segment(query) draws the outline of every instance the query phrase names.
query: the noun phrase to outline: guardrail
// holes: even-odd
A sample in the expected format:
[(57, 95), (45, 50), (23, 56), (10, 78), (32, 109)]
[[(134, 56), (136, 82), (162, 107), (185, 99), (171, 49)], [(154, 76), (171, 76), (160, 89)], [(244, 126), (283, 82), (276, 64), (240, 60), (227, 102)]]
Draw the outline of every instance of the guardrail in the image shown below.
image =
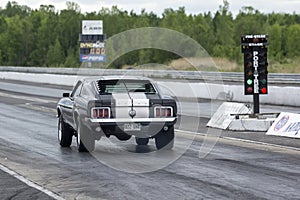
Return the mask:
[[(78, 69), (68, 68), (44, 68), (10, 67), (0, 67), (0, 79), (8, 79), (62, 85), (74, 85), (74, 83), (80, 76), (101, 75), (119, 75), (146, 76), (156, 78), (160, 84), (164, 87), (165, 91), (169, 91), (171, 95), (184, 98), (200, 98), (205, 99), (230, 101), (239, 102), (252, 102), (253, 100), (251, 95), (244, 95), (243, 74), (241, 73), (195, 72), (187, 71), (157, 70), (112, 70), (96, 69), (82, 68)], [(269, 95), (261, 95), (260, 101), (261, 103), (278, 105), (295, 106), (300, 106), (300, 100), (299, 96), (300, 92), (299, 78), (298, 74), (294, 75), (286, 74), (282, 75), (278, 74), (271, 74), (269, 78), (274, 80), (274, 84), (269, 85)], [(289, 81), (290, 83), (286, 85)]]
[[(126, 70), (120, 69), (106, 69), (84, 68), (58, 68), (36, 67), (20, 67), (4, 66), (0, 66), (0, 71), (5, 72), (13, 72), (36, 73), (56, 74), (67, 75), (81, 75), (85, 76), (102, 75), (123, 75), (128, 74), (136, 76), (144, 76), (157, 78), (180, 79), (191, 80), (214, 81), (220, 81), (236, 83), (243, 83), (244, 79), (244, 74), (241, 72), (219, 72), (197, 71), (186, 71), (164, 70), (142, 70), (130, 69)], [(300, 74), (280, 74), (270, 73), (268, 77), (268, 82), (274, 85), (287, 85), (300, 86)]]

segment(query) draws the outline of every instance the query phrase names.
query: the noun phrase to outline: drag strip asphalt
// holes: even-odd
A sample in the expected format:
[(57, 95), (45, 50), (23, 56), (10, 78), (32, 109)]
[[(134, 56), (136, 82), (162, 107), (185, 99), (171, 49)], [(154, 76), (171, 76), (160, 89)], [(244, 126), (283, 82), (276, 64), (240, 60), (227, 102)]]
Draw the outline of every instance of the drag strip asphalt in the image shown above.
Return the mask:
[[(121, 142), (112, 137), (108, 139), (103, 138), (96, 143), (96, 151), (91, 154), (77, 152), (75, 138), (70, 148), (60, 148), (57, 139), (57, 120), (55, 112), (55, 105), (59, 97), (31, 94), (5, 90), (1, 87), (0, 96), (0, 121), (1, 125), (0, 136), (0, 161), (1, 165), (31, 182), (63, 199), (298, 199), (300, 194), (300, 161), (299, 140), (295, 139), (267, 136), (261, 132), (239, 132), (221, 131), (205, 127), (208, 117), (199, 117), (188, 115), (182, 115), (178, 123), (184, 123), (177, 126), (174, 150), (165, 152), (156, 152), (153, 140), (148, 147), (138, 147), (133, 140)], [(20, 199), (54, 199), (44, 192), (25, 185), (14, 177), (0, 170), (1, 184), (0, 199), (9, 199), (15, 196)], [(192, 129), (194, 121), (198, 121), (197, 134)], [(164, 161), (174, 157), (174, 159), (164, 165)], [(203, 106), (207, 106), (207, 102), (203, 102)]]

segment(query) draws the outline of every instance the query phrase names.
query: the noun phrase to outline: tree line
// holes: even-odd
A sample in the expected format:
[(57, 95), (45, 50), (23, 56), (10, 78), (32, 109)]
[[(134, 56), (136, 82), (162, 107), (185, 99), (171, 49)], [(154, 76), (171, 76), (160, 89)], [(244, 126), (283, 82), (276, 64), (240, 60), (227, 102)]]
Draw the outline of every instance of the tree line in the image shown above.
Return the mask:
[[(266, 14), (259, 11), (252, 7), (243, 7), (236, 16), (233, 16), (229, 9), (229, 4), (227, 0), (223, 0), (223, 5), (220, 5), (218, 11), (214, 13), (209, 12), (196, 14), (187, 14), (184, 7), (180, 7), (176, 10), (170, 8), (166, 9), (160, 16), (152, 12), (147, 12), (143, 9), (139, 15), (132, 11), (128, 11), (120, 9), (116, 6), (110, 8), (103, 8), (97, 11), (81, 13), (79, 5), (73, 2), (66, 2), (66, 9), (57, 12), (53, 5), (41, 5), (39, 9), (32, 9), (25, 5), (20, 5), (15, 2), (8, 2), (5, 8), (0, 9), (0, 65), (5, 66), (34, 66), (57, 67), (79, 67), (79, 44), (78, 37), (81, 32), (81, 20), (103, 20), (104, 32), (108, 37), (127, 30), (143, 27), (162, 27), (182, 32), (197, 41), (211, 56), (216, 57), (225, 58), (242, 64), (241, 47), (241, 36), (245, 34), (269, 34), (269, 50), (268, 57), (274, 62), (286, 62), (300, 56), (300, 15), (295, 13), (291, 14), (283, 13), (272, 13)], [(123, 65), (137, 65), (149, 62), (154, 63), (167, 63), (171, 60), (178, 58), (178, 56), (171, 53), (158, 50), (145, 49), (129, 53), (123, 56), (115, 62), (113, 67), (117, 68)]]

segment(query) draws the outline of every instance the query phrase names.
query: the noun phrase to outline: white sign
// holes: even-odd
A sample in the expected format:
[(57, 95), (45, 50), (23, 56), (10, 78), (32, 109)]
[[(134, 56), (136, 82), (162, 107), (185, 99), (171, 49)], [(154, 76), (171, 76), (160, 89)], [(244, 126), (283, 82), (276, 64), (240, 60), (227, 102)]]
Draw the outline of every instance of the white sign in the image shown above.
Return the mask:
[(251, 38), (249, 39), (256, 38), (265, 38), (268, 36), (266, 35), (245, 35), (245, 38)]
[(85, 35), (102, 35), (103, 33), (103, 21), (101, 20), (83, 20), (82, 23), (82, 34)]
[(98, 41), (99, 42), (97, 42), (93, 44), (93, 48), (105, 48), (105, 43), (102, 43)]
[(224, 130), (228, 128), (228, 127), (232, 122), (235, 118), (235, 116), (231, 114), (250, 114), (250, 112), (249, 108), (244, 105), (246, 104), (229, 102), (224, 102), (218, 109), (212, 117), (208, 123), (207, 126), (215, 128), (223, 129)]
[(282, 136), (287, 137), (300, 138), (300, 114), (282, 112), (277, 118), (270, 128), (269, 129), (267, 133), (267, 135), (271, 135)]
[(255, 76), (254, 83), (254, 94), (259, 94), (259, 88), (258, 73), (258, 65), (259, 67), (258, 61), (259, 57), (258, 59), (258, 51), (253, 51), (253, 58), (254, 74), (254, 78)]

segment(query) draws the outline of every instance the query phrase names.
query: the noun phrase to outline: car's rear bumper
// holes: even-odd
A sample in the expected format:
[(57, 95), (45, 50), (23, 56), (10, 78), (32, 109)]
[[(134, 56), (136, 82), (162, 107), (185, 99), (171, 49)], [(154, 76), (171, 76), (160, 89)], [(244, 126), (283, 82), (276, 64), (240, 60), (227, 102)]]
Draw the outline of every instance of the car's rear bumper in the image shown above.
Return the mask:
[[(167, 127), (171, 127), (176, 123), (177, 119), (177, 117), (172, 117), (170, 118), (135, 118), (131, 119), (131, 118), (108, 119), (99, 119), (85, 118), (85, 120), (91, 129), (95, 131), (96, 130), (100, 128), (107, 135), (115, 135), (120, 134), (135, 135), (135, 136), (144, 138), (145, 137), (152, 137), (154, 136), (162, 130)], [(126, 130), (125, 127), (126, 124), (140, 124), (140, 129), (131, 131), (132, 130)]]
[(173, 122), (175, 123), (177, 119), (176, 117), (172, 117), (168, 118), (127, 118), (109, 119), (96, 119), (88, 118), (84, 119), (88, 122), (93, 123), (99, 123), (103, 124), (108, 123), (168, 123)]

